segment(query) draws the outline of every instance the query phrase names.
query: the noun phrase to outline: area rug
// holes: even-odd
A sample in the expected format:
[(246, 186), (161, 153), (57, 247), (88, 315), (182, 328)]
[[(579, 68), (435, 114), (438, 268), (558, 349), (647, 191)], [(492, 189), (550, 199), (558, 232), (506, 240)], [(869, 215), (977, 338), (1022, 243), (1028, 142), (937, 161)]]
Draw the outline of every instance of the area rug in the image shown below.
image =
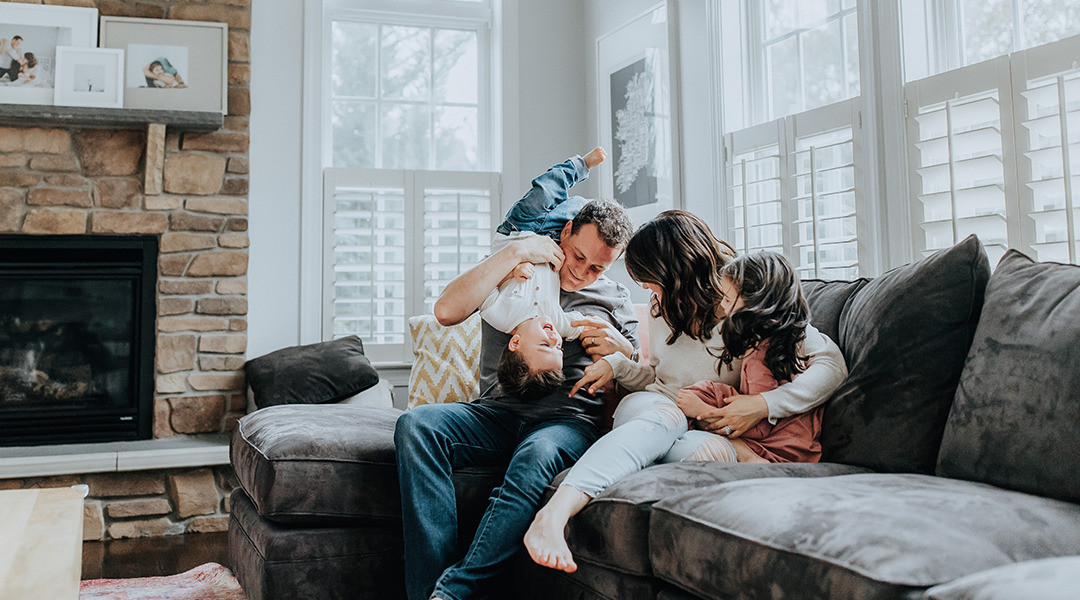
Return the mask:
[(123, 579), (102, 579), (81, 581), (79, 600), (247, 600), (239, 584), (229, 569), (217, 563), (207, 563), (183, 573), (170, 576)]

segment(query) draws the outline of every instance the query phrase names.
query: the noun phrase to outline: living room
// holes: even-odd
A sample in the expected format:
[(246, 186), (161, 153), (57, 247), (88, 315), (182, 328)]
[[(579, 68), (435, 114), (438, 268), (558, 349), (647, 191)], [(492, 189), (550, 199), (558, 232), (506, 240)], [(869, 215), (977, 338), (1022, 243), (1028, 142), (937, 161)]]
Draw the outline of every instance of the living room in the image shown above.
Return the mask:
[[(593, 0), (4, 0), (0, 13), (0, 303), (0, 407), (0, 495), (17, 492), (3, 513), (24, 515), (0, 530), (0, 538), (21, 541), (0, 552), (0, 598), (76, 597), (124, 597), (141, 583), (183, 599), (337, 597), (336, 588), (274, 583), (270, 545), (281, 542), (252, 466), (259, 449), (237, 450), (237, 423), (263, 403), (249, 361), (281, 351), (358, 336), (371, 385), (355, 404), (386, 444), (386, 416), (415, 406), (420, 363), (410, 319), (428, 314), (445, 286), (488, 254), (495, 226), (536, 177), (554, 164), (602, 145), (609, 155), (572, 193), (620, 201), (636, 228), (666, 209), (683, 209), (699, 216), (741, 254), (761, 249), (781, 252), (820, 295), (852, 282), (824, 331), (839, 343), (858, 388), (874, 387), (858, 377), (856, 300), (927, 260), (969, 251), (985, 258), (992, 290), (998, 261), (1021, 252), (1039, 265), (1067, 268), (1051, 288), (1070, 290), (1080, 256), (1075, 190), (1080, 183), (1080, 8), (1064, 0), (920, 1)], [(957, 349), (945, 405), (926, 426), (932, 437), (899, 461), (855, 457), (859, 435), (826, 434), (841, 478), (886, 473), (952, 474), (1077, 508), (1075, 470), (1080, 448), (1062, 432), (1064, 447), (1034, 446), (1060, 458), (1050, 474), (1019, 460), (1003, 480), (956, 466), (957, 446), (941, 441), (958, 386), (966, 363), (970, 337)], [(641, 556), (633, 568), (592, 548), (625, 542), (584, 535), (596, 503), (569, 535), (596, 568), (553, 581), (527, 573), (533, 594), (588, 598), (727, 597), (734, 582), (664, 571), (661, 555)], [(61, 82), (68, 45), (106, 61), (113, 105)], [(1059, 394), (1075, 397), (1074, 349), (1051, 360)], [(361, 572), (375, 575), (400, 569), (400, 540), (391, 540)], [(62, 489), (63, 518), (36, 519), (37, 490)], [(385, 531), (328, 526), (320, 561), (350, 534), (384, 540)], [(187, 48), (175, 64), (131, 66), (142, 48)], [(1063, 400), (1033, 413), (1074, 428), (1080, 408)], [(641, 307), (650, 299), (619, 260), (608, 271)], [(891, 587), (879, 597), (916, 597), (957, 574)], [(1055, 301), (1054, 323), (1077, 323), (1075, 294)], [(118, 391), (103, 412), (84, 400), (94, 383)], [(53, 38), (50, 57), (34, 36), (70, 24), (72, 38)], [(860, 587), (824, 587), (803, 597), (849, 597)], [(897, 417), (886, 430), (865, 429), (901, 448), (891, 434), (910, 425)], [(15, 558), (33, 551), (66, 558), (28, 566)], [(239, 486), (250, 517), (238, 526), (232, 497)], [(1049, 348), (1078, 346), (1064, 324)], [(1080, 554), (1048, 542), (1044, 560)], [(39, 282), (58, 271), (81, 288)], [(238, 548), (228, 531), (239, 527), (254, 546)], [(704, 487), (717, 473), (679, 473)], [(393, 587), (339, 597), (391, 597)], [(894, 331), (880, 323), (859, 345)], [(212, 91), (200, 88), (200, 69), (211, 69)], [(814, 315), (826, 313), (821, 295), (810, 298)], [(66, 329), (56, 324), (81, 314), (84, 324)], [(632, 505), (647, 516), (658, 497)], [(217, 596), (200, 577), (230, 589)], [(1043, 574), (1068, 594), (1080, 589)], [(490, 488), (471, 497), (481, 511)], [(55, 93), (38, 84), (55, 75)], [(742, 597), (765, 597), (766, 584)]]

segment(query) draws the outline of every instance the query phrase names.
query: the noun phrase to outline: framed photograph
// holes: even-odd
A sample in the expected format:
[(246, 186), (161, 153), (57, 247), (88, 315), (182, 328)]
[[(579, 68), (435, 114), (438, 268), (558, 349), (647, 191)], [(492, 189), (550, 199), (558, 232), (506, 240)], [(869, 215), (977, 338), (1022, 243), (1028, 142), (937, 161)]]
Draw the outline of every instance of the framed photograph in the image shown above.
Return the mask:
[(56, 77), (54, 103), (59, 106), (72, 106), (118, 108), (123, 108), (123, 73), (124, 51), (119, 49), (85, 48), (57, 46)]
[(669, 29), (673, 23), (673, 11), (666, 2), (655, 6), (631, 21), (597, 39), (598, 109), (599, 140), (609, 150), (610, 168), (603, 169), (600, 184), (602, 197), (615, 199), (626, 207), (635, 225), (642, 223), (662, 211), (676, 207), (679, 194), (676, 120), (672, 103), (672, 53), (668, 47)]
[(124, 93), (124, 108), (198, 111), (227, 113), (227, 51), (228, 35), (227, 24), (221, 23), (115, 17), (101, 17), (101, 47), (124, 50), (125, 62), (123, 67)]
[(56, 62), (57, 46), (92, 48), (97, 45), (97, 30), (98, 10), (92, 8), (21, 4), (0, 2), (0, 103), (53, 105), (56, 76)]

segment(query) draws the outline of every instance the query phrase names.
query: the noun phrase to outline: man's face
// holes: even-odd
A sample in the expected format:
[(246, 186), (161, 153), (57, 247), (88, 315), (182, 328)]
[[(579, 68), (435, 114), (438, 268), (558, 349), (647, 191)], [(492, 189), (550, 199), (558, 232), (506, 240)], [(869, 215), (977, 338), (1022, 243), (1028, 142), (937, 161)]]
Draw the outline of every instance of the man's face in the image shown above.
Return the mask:
[(511, 350), (520, 353), (532, 372), (561, 369), (563, 364), (562, 339), (550, 318), (545, 315), (527, 320), (517, 326), (511, 339), (509, 346)]
[(20, 47), (22, 42), (21, 38), (17, 39), (12, 39), (11, 42), (11, 46), (16, 49)]
[(565, 258), (559, 273), (561, 290), (572, 292), (579, 291), (596, 281), (619, 256), (622, 252), (622, 248), (613, 248), (607, 245), (600, 236), (597, 227), (593, 224), (583, 225), (576, 235), (571, 233), (573, 222), (567, 222), (561, 234), (560, 246), (564, 253)]

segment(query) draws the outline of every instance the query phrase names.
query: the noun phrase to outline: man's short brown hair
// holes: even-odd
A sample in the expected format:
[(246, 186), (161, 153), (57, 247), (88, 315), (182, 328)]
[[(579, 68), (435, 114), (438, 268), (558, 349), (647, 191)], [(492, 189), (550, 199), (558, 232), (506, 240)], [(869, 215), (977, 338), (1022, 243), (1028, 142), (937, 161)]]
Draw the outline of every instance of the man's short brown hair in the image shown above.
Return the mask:
[(526, 401), (536, 399), (554, 393), (565, 382), (565, 375), (561, 369), (544, 370), (536, 371), (531, 370), (521, 354), (506, 348), (503, 352), (498, 365), (497, 372), (498, 380), (504, 394)]
[(633, 232), (632, 223), (624, 207), (616, 201), (605, 199), (596, 199), (588, 202), (572, 220), (571, 233), (576, 235), (582, 226), (589, 224), (595, 225), (599, 235), (606, 245), (612, 248), (625, 249)]

